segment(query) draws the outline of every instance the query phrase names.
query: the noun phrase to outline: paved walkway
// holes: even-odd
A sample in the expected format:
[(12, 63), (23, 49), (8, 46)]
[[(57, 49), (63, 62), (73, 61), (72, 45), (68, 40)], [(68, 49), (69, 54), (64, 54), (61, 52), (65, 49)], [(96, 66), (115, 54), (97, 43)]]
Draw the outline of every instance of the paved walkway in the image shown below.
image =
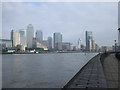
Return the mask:
[(103, 63), (103, 68), (106, 80), (107, 84), (107, 88), (118, 88), (118, 59), (116, 59), (114, 54), (111, 54), (103, 60), (102, 65)]
[(69, 81), (65, 87), (66, 88), (107, 88), (106, 81), (104, 75), (102, 66), (100, 60), (100, 55), (98, 55), (96, 56), (87, 63), (74, 77)]

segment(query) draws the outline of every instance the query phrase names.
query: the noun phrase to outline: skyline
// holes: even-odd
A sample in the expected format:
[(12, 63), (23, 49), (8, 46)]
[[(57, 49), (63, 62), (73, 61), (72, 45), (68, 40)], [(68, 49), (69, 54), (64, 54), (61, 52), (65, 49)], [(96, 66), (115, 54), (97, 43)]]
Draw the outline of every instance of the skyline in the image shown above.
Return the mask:
[[(117, 3), (97, 3), (92, 2), (86, 3), (81, 3), (83, 2), (77, 3), (51, 3), (53, 2), (47, 3), (24, 3), (21, 2), (17, 3), (3, 3), (3, 39), (10, 39), (9, 33), (11, 30), (12, 29), (17, 30), (22, 29), (26, 29), (28, 24), (31, 23), (33, 26), (35, 31), (38, 29), (42, 30), (43, 32), (44, 39), (47, 39), (47, 37), (52, 36), (54, 32), (59, 32), (63, 34), (64, 41), (68, 41), (71, 42), (76, 45), (79, 38), (81, 39), (83, 44), (85, 44), (85, 31), (92, 31), (96, 42), (101, 46), (104, 45), (112, 45), (114, 44), (114, 40), (117, 39), (117, 34), (118, 36), (117, 29), (117, 18), (118, 20), (117, 13)], [(108, 43), (108, 39), (110, 40)]]

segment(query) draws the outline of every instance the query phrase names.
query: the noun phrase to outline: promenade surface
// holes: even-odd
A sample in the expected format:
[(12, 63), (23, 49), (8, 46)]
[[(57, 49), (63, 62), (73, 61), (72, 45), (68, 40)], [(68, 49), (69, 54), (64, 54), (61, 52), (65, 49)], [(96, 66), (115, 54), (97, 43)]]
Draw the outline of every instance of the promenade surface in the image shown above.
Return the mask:
[(100, 54), (98, 54), (98, 55), (91, 59), (77, 74), (66, 84), (64, 88), (118, 88), (118, 59), (116, 59), (114, 54), (111, 54), (106, 57), (101, 61), (100, 58)]
[(111, 54), (105, 58), (102, 63), (105, 77), (106, 79), (107, 84), (107, 88), (118, 88), (118, 59), (116, 59), (115, 54)]
[(100, 88), (105, 87), (105, 88), (107, 87), (106, 82), (103, 71), (102, 66), (101, 62), (100, 64), (100, 60), (99, 57), (100, 59), (100, 54), (96, 56), (89, 61), (76, 75), (77, 76), (75, 76), (69, 81), (65, 87), (66, 88), (95, 88), (102, 87)]

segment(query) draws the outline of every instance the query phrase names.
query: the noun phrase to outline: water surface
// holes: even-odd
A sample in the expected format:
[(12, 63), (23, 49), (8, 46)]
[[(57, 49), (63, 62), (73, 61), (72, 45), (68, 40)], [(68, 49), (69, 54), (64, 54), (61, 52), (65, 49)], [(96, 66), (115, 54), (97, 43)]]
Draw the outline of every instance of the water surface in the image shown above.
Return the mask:
[(53, 54), (18, 54), (10, 55), (12, 54), (3, 55), (2, 58), (2, 70), (3, 78), (2, 76), (3, 82), (3, 88), (61, 88), (77, 73), (92, 57), (96, 55), (95, 53), (90, 53), (85, 55), (84, 53), (55, 53)]

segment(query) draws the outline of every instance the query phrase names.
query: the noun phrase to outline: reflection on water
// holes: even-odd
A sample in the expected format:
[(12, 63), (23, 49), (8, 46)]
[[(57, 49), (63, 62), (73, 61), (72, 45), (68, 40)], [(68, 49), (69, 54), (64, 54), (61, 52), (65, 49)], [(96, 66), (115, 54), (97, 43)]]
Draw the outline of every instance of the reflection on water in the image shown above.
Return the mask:
[(93, 53), (87, 54), (86, 55), (83, 53), (57, 53), (53, 54), (27, 54), (7, 55), (3, 55), (3, 63), (2, 61), (3, 69), (3, 88), (61, 88), (77, 73), (83, 65), (85, 65), (89, 60), (91, 58), (95, 55), (97, 54)]

